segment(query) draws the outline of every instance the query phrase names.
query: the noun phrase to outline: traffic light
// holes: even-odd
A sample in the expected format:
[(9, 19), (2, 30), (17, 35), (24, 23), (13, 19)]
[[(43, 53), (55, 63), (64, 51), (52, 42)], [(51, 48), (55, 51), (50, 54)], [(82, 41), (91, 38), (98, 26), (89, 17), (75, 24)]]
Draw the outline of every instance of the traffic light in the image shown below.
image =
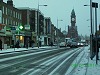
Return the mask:
[(22, 24), (21, 26), (20, 24), (19, 29), (22, 30), (23, 28)]

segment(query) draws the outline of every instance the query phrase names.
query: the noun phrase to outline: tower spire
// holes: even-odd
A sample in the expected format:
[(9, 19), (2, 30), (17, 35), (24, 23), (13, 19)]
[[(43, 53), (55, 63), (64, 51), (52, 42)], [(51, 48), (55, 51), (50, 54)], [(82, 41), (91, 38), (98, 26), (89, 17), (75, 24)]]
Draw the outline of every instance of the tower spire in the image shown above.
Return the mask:
[(74, 8), (71, 13), (71, 14), (75, 14)]

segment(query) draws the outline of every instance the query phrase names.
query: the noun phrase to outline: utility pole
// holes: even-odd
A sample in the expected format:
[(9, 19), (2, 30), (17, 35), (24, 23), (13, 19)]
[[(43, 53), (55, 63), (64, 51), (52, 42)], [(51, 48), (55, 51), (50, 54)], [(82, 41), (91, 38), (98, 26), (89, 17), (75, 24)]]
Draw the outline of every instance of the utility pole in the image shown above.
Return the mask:
[(92, 28), (92, 0), (90, 0), (90, 25), (91, 29), (90, 38), (90, 58), (92, 59), (93, 52), (92, 45), (93, 47), (92, 42), (93, 37)]
[(97, 44), (98, 46), (97, 42), (98, 44), (97, 37), (97, 13), (98, 3), (92, 2), (92, 7), (96, 8), (95, 9), (95, 35), (96, 41), (95, 39), (96, 43), (96, 65), (97, 63), (98, 57), (98, 53), (97, 46), (98, 48)]
[(37, 17), (38, 15), (37, 26), (37, 30), (38, 28), (37, 32), (38, 38), (37, 36), (38, 40), (38, 49), (39, 47), (39, 43), (40, 39), (39, 28), (40, 28), (39, 25), (40, 25), (39, 20), (39, 14), (40, 14), (39, 10), (39, 6), (48, 6), (46, 5), (39, 5), (39, 0), (38, 1), (38, 8), (37, 15), (38, 13)]

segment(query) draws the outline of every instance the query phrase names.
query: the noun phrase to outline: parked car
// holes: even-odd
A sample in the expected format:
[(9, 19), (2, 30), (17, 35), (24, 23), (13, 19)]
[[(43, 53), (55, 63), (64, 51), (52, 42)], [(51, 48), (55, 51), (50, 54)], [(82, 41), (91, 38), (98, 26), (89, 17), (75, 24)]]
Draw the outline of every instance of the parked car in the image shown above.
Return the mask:
[(65, 42), (61, 42), (60, 45), (60, 47), (66, 47), (66, 43)]

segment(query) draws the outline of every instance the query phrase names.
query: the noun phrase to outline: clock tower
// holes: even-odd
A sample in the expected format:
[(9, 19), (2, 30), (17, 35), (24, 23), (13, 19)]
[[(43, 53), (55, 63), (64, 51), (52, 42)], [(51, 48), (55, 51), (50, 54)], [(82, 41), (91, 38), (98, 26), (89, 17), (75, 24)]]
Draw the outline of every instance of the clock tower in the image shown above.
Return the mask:
[(71, 26), (75, 26), (76, 22), (76, 17), (74, 9), (73, 9), (71, 13)]
[(78, 36), (78, 35), (76, 23), (76, 17), (74, 9), (73, 9), (71, 13), (71, 26), (68, 26), (68, 32), (67, 37), (72, 38), (76, 38), (77, 40)]

